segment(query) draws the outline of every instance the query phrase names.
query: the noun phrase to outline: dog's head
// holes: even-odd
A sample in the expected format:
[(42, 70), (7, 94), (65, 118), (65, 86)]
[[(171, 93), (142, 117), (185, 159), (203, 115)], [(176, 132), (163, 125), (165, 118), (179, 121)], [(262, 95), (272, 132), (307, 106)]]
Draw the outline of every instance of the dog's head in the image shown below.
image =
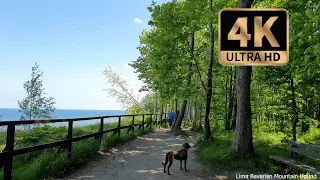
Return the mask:
[(189, 149), (191, 147), (188, 143), (184, 143), (182, 146), (183, 149)]

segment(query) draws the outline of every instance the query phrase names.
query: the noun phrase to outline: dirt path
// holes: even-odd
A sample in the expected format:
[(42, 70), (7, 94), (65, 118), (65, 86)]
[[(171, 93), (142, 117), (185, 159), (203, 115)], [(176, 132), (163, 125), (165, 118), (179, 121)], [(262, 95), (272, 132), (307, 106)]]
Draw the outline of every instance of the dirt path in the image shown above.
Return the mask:
[(207, 169), (198, 162), (196, 160), (194, 152), (194, 148), (191, 148), (188, 153), (189, 157), (188, 159), (187, 168), (190, 172), (181, 171), (179, 167), (180, 165), (179, 161), (174, 161), (172, 166), (170, 169), (171, 175), (163, 174), (163, 167), (161, 163), (164, 161), (165, 153), (169, 150), (177, 150), (181, 149), (181, 145), (185, 142), (194, 144), (196, 140), (196, 134), (189, 131), (190, 137), (186, 139), (175, 137), (168, 133), (168, 129), (157, 129), (155, 132), (142, 136), (130, 142), (116, 148), (112, 149), (112, 152), (107, 154), (100, 159), (92, 162), (68, 177), (64, 178), (66, 180), (141, 180), (170, 180), (168, 179), (177, 180), (210, 179), (214, 179), (210, 174), (208, 169)]

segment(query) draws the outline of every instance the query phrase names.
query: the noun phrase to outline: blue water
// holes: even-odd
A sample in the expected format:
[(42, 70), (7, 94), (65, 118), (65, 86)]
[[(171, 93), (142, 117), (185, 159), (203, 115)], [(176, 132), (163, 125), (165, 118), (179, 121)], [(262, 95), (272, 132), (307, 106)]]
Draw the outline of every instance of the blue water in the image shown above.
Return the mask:
[[(105, 116), (118, 115), (122, 115), (126, 112), (122, 110), (80, 110), (60, 109), (56, 109), (52, 114), (53, 118), (56, 119), (80, 118), (89, 117)], [(2, 115), (2, 121), (7, 121), (20, 120), (21, 115), (24, 115), (18, 111), (20, 109), (12, 108), (0, 108), (0, 115)], [(91, 120), (74, 122), (74, 126), (81, 126), (98, 123), (101, 121), (98, 119), (94, 119), (96, 120)], [(58, 126), (63, 126), (68, 124), (65, 122), (60, 122), (58, 123), (50, 123), (47, 125)], [(118, 118), (105, 118), (104, 122), (114, 122), (118, 120)]]

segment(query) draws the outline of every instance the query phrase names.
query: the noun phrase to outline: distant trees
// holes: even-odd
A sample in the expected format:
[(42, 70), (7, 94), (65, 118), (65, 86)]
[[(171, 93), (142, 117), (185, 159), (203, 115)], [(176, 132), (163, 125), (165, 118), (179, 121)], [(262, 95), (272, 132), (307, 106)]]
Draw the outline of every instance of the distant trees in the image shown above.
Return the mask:
[(154, 94), (146, 94), (141, 100), (140, 102), (142, 106), (146, 111), (146, 112), (150, 113), (154, 113), (153, 112), (155, 108), (155, 102), (154, 104), (156, 97), (156, 95)]
[(22, 112), (21, 120), (34, 120), (47, 119), (51, 119), (51, 113), (55, 111), (55, 106), (54, 108), (55, 103), (54, 98), (50, 97), (46, 97), (46, 93), (44, 92), (43, 83), (41, 78), (43, 77), (43, 72), (39, 70), (39, 66), (36, 62), (35, 64), (32, 68), (31, 79), (23, 83), (23, 86), (27, 94), (26, 99), (25, 97), (22, 101), (18, 101), (19, 109), (20, 107), (19, 112)]

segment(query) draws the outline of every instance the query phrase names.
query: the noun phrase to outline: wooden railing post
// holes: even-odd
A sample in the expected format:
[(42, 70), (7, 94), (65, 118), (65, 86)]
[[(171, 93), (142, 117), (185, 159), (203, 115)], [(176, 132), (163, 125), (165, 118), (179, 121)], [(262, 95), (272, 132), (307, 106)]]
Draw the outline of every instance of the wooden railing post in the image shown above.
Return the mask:
[(104, 118), (101, 118), (100, 121), (100, 127), (99, 132), (101, 132), (100, 136), (99, 134), (100, 146), (101, 146), (102, 139), (103, 137), (103, 133), (102, 133), (104, 129)]
[[(12, 151), (14, 148), (15, 129), (15, 125), (13, 124), (9, 124), (7, 127), (6, 147), (6, 151)], [(12, 154), (8, 154), (5, 158), (4, 169), (4, 179), (7, 180), (11, 180), (12, 178), (12, 174), (13, 160), (13, 156)]]
[(144, 113), (142, 116), (142, 132), (144, 132)]
[(151, 113), (150, 118), (150, 131), (152, 128), (153, 123), (152, 125), (153, 122), (152, 119), (153, 117)]
[(118, 137), (120, 137), (121, 128), (120, 130), (121, 126), (121, 116), (119, 116), (118, 123), (118, 127), (117, 125), (118, 131)]
[[(68, 132), (67, 139), (71, 139), (70, 140), (72, 139), (73, 127), (73, 120), (69, 120), (68, 123)], [(72, 146), (72, 141), (70, 141), (67, 146), (68, 146), (67, 148), (68, 154), (68, 158), (71, 158)]]
[(134, 122), (135, 116), (133, 115), (132, 117), (132, 121), (131, 132), (134, 133)]

